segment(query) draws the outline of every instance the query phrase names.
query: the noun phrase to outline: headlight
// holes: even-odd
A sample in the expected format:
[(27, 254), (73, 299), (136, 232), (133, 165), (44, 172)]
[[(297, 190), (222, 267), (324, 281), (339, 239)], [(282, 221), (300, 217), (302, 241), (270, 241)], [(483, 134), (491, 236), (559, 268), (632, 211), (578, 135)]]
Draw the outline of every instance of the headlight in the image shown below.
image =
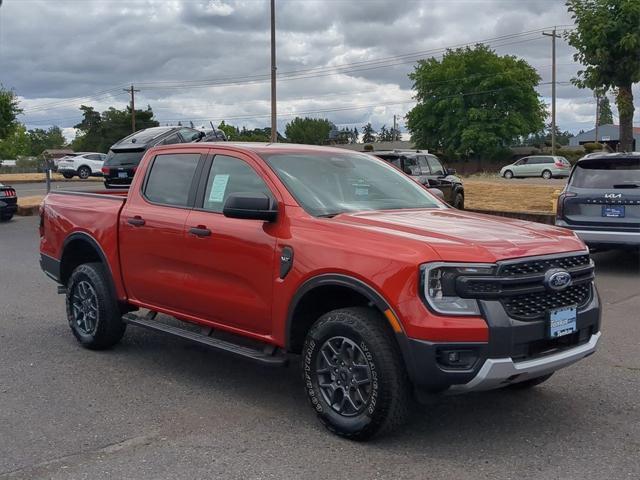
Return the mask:
[(437, 313), (457, 315), (480, 315), (479, 305), (475, 299), (469, 299), (458, 297), (456, 290), (456, 278), (461, 275), (469, 276), (478, 275), (492, 275), (495, 271), (495, 265), (489, 264), (439, 263), (430, 263), (421, 268), (423, 295), (430, 307)]

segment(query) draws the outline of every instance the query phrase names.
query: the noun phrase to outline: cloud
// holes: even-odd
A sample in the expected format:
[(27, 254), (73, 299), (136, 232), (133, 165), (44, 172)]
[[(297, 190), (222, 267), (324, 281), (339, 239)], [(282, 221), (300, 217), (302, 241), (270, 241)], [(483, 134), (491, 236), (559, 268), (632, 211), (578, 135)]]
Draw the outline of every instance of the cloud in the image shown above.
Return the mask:
[[(110, 106), (125, 107), (129, 97), (122, 89), (133, 83), (141, 90), (136, 97), (137, 105), (151, 105), (161, 123), (226, 119), (231, 123), (251, 127), (268, 126), (270, 57), (269, 9), (267, 1), (241, 0), (6, 0), (0, 9), (0, 82), (17, 91), (26, 114), (21, 118), (31, 127), (59, 124), (68, 137), (80, 119), (79, 104), (91, 104), (100, 111)], [(339, 125), (392, 124), (394, 114), (402, 119), (411, 107), (411, 83), (407, 76), (419, 56), (406, 54), (441, 55), (442, 48), (492, 38), (497, 53), (519, 55), (538, 68), (543, 83), (551, 81), (550, 39), (537, 32), (516, 38), (508, 35), (572, 22), (562, 2), (481, 0), (364, 1), (277, 0), (277, 42), (279, 130), (296, 114), (325, 117)], [(567, 83), (577, 72), (571, 48), (562, 40), (558, 40), (558, 123), (562, 129), (579, 130), (595, 116), (591, 94)], [(541, 85), (539, 91), (546, 100), (550, 97), (550, 85)], [(373, 64), (360, 63), (383, 58), (388, 60)]]

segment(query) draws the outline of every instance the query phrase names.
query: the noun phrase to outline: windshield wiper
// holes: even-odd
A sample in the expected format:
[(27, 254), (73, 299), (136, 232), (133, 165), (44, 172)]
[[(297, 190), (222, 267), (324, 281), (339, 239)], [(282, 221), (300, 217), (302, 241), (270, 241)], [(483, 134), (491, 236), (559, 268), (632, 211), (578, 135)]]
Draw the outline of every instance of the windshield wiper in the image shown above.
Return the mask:
[(622, 184), (615, 184), (614, 183), (613, 188), (640, 188), (640, 184), (634, 183), (624, 183)]

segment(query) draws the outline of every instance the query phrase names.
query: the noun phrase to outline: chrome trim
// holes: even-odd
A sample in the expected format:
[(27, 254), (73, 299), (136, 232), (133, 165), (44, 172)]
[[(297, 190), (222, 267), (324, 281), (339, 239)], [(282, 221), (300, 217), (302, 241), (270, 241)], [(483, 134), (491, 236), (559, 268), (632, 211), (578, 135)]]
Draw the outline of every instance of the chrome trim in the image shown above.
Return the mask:
[(487, 359), (474, 378), (466, 384), (451, 386), (447, 393), (453, 394), (487, 390), (503, 387), (512, 383), (516, 383), (548, 374), (570, 365), (595, 352), (597, 344), (601, 336), (601, 332), (592, 335), (588, 342), (573, 348), (538, 358), (516, 362), (509, 358)]

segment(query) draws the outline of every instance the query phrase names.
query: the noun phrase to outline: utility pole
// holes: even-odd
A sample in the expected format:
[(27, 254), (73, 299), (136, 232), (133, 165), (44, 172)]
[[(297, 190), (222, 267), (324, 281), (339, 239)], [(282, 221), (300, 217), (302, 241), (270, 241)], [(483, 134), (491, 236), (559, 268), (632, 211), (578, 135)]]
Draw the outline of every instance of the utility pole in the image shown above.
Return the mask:
[(276, 54), (275, 31), (275, 0), (270, 0), (270, 5), (271, 9), (270, 13), (271, 17), (271, 139), (271, 143), (277, 143), (277, 122), (276, 99)]
[(600, 97), (599, 93), (596, 93), (596, 112), (595, 133), (595, 143), (599, 143), (598, 140), (599, 121), (600, 109)]
[(130, 103), (131, 111), (132, 133), (135, 133), (136, 129), (135, 116), (135, 93), (141, 91), (137, 89), (134, 89), (134, 87), (132, 84), (131, 87), (127, 89), (123, 89), (125, 92), (130, 93), (131, 99)]
[(394, 141), (399, 140), (397, 135), (396, 124), (396, 116), (394, 113), (393, 120), (393, 139)]
[(542, 32), (543, 35), (552, 37), (552, 155), (555, 155), (556, 151), (556, 38), (560, 38), (560, 35), (557, 35), (555, 26), (551, 33)]

